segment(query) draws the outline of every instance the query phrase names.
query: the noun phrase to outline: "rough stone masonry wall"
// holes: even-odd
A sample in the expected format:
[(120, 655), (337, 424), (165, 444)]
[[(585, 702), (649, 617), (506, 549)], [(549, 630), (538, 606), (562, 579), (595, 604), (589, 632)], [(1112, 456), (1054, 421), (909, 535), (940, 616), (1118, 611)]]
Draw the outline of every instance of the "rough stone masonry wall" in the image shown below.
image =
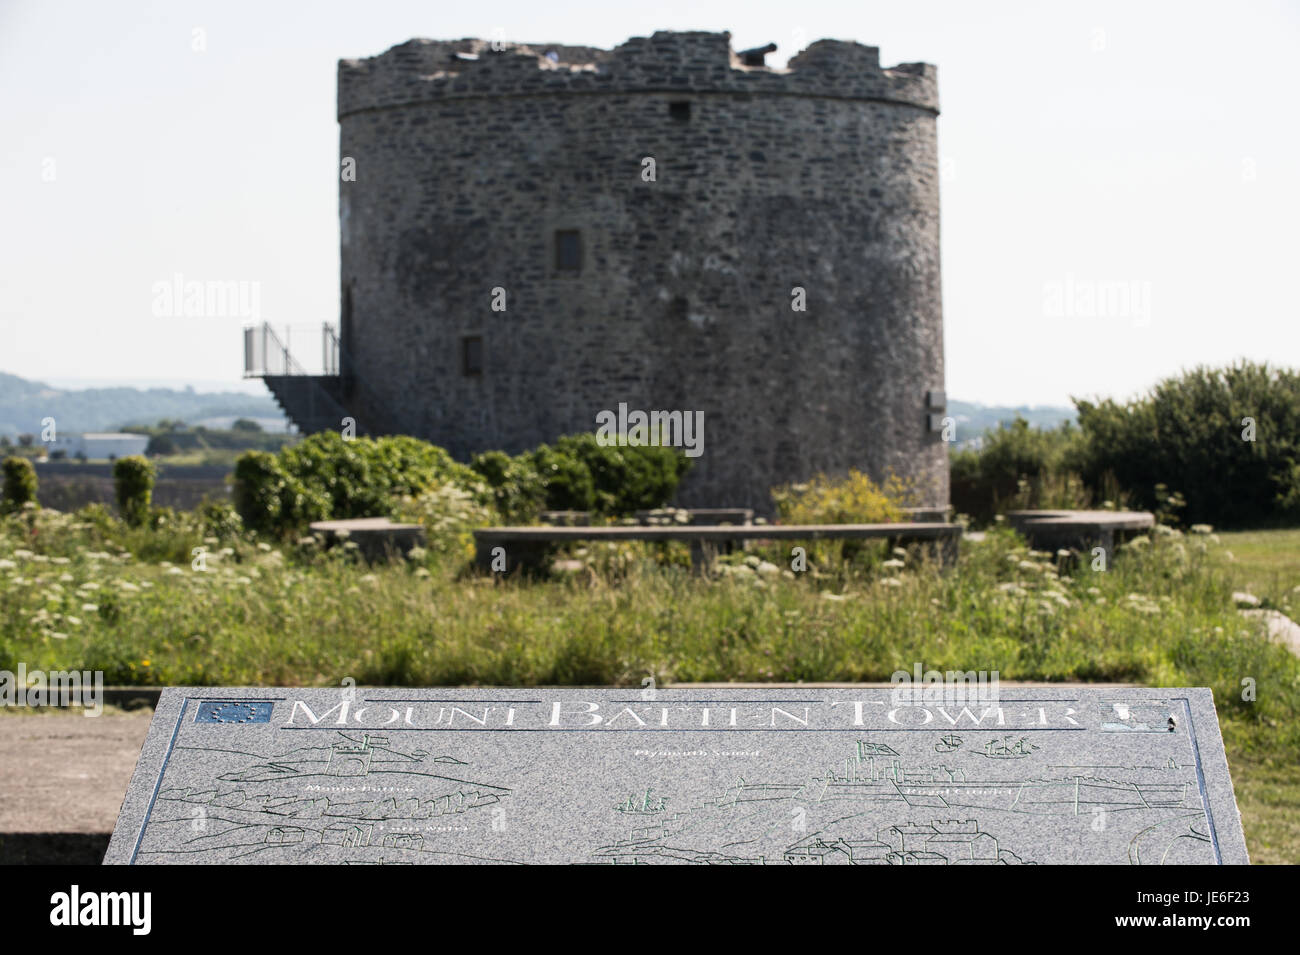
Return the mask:
[[(493, 447), (515, 452), (566, 433), (594, 430), (597, 411), (616, 408), (704, 411), (704, 451), (678, 497), (682, 505), (770, 507), (770, 486), (856, 465), (881, 478), (890, 470), (915, 480), (926, 506), (948, 503), (947, 457), (939, 435), (927, 430), (926, 392), (943, 388), (935, 70), (921, 63), (881, 70), (875, 48), (835, 41), (816, 42), (781, 71), (740, 66), (724, 33), (657, 33), (606, 51), (532, 43), (493, 53), (483, 41), (412, 41), (371, 59), (339, 63), (341, 155), (356, 160), (356, 181), (341, 184), (342, 263), (350, 370), (363, 380), (379, 430), (415, 433), (462, 456)], [(576, 275), (555, 269), (555, 230), (581, 230), (583, 265)], [(484, 375), (462, 375), (461, 338), (474, 334), (484, 340)], [(791, 311), (791, 288), (807, 289), (807, 312)], [(642, 157), (655, 157), (658, 181), (642, 181)], [(491, 311), (492, 288), (507, 291), (507, 312)], [(691, 103), (689, 120), (669, 115), (677, 100)]]

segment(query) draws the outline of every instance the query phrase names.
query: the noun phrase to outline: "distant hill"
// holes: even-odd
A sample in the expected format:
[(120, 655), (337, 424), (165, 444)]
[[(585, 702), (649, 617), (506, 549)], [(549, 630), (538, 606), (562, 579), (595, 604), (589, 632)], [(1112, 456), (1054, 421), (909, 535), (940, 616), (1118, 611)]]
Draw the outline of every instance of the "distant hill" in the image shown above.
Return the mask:
[(1077, 425), (1077, 411), (1074, 407), (1054, 406), (987, 406), (976, 403), (948, 400), (946, 413), (956, 420), (956, 444), (960, 447), (979, 437), (986, 431), (1014, 421), (1017, 416), (1022, 417), (1033, 427), (1043, 429), (1055, 428), (1067, 420)]
[[(200, 392), (162, 388), (139, 389), (128, 387), (61, 389), (0, 372), (0, 434), (40, 433), (42, 417), (53, 416), (60, 431), (71, 433), (112, 430), (132, 425), (152, 425), (162, 419), (182, 420), (191, 425), (207, 423), (209, 427), (227, 426), (236, 416), (257, 419), (267, 431), (277, 430), (275, 422), (283, 422), (283, 414), (270, 395), (261, 396), (230, 392)], [(989, 430), (1022, 416), (1034, 427), (1053, 428), (1065, 420), (1078, 423), (1075, 409), (1068, 407), (1041, 406), (989, 406), (949, 399), (946, 413), (957, 419), (957, 444), (967, 443)]]
[(12, 437), (21, 433), (40, 434), (42, 418), (53, 417), (60, 432), (73, 434), (91, 431), (109, 431), (131, 425), (151, 425), (162, 419), (179, 419), (191, 424), (214, 418), (243, 417), (283, 421), (283, 414), (269, 393), (263, 396), (229, 392), (202, 393), (187, 389), (112, 387), (107, 388), (63, 389), (0, 372), (0, 434)]

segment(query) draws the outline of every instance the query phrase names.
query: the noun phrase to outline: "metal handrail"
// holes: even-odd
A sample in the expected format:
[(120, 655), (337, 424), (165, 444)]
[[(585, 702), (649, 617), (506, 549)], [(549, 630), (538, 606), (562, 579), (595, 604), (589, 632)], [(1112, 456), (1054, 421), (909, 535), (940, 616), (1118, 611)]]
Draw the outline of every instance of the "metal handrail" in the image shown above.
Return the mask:
[[(306, 376), (314, 373), (306, 370), (293, 356), (286, 342), (280, 338), (270, 323), (244, 327), (245, 377), (284, 376)], [(323, 338), (323, 375), (337, 375), (339, 366), (337, 338), (329, 326), (325, 323)], [(285, 338), (289, 336), (289, 329), (286, 325)], [(330, 345), (331, 338), (334, 342), (332, 352)]]

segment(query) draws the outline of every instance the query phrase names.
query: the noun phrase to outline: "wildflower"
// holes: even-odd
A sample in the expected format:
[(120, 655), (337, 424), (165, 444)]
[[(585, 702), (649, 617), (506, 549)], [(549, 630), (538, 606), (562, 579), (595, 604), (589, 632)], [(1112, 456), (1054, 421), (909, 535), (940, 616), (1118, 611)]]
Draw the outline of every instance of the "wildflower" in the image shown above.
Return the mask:
[(901, 569), (905, 567), (905, 563), (903, 560), (895, 559), (891, 559), (883, 562), (881, 566), (885, 568), (897, 569)]
[(98, 605), (93, 603), (84, 603), (81, 608), (84, 613), (96, 613), (99, 609)]

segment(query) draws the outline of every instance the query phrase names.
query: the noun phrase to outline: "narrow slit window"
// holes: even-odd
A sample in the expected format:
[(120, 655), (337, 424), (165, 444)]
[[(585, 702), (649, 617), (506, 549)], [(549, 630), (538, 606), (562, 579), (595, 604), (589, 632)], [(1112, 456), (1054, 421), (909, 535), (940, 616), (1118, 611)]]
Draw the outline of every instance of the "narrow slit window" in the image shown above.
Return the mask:
[(481, 376), (483, 372), (483, 340), (481, 336), (467, 336), (462, 338), (462, 371), (465, 376)]
[(691, 117), (691, 103), (688, 101), (673, 101), (669, 103), (669, 114), (671, 118), (677, 121), (688, 121)]
[(578, 230), (557, 230), (555, 234), (556, 269), (566, 271), (579, 271), (581, 267), (581, 247), (580, 234)]

